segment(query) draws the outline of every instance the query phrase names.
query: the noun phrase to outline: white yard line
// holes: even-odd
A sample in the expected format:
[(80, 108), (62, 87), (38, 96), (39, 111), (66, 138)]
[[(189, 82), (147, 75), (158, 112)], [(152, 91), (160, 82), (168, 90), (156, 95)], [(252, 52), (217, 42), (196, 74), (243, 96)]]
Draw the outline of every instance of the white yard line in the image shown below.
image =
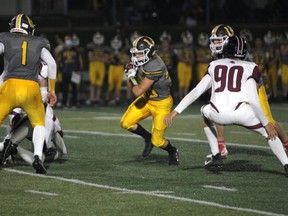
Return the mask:
[[(69, 130), (64, 130), (64, 133), (72, 133), (85, 134), (94, 135), (111, 136), (126, 137), (137, 138), (141, 138), (137, 135), (125, 133), (113, 133), (94, 131), (87, 131)], [(268, 146), (260, 146), (247, 144), (235, 143), (228, 143), (228, 142), (225, 144), (232, 146), (243, 147), (261, 149), (270, 149), (270, 147)], [(208, 145), (208, 141), (206, 140), (195, 139), (183, 138), (167, 137), (168, 139), (173, 140), (186, 142), (201, 143), (207, 143)]]
[(209, 188), (219, 190), (227, 191), (234, 192), (238, 190), (235, 188), (228, 188), (224, 186), (219, 186), (207, 185), (203, 185), (204, 188)]
[(188, 198), (175, 196), (174, 195), (162, 194), (158, 192), (141, 191), (128, 189), (127, 188), (115, 187), (107, 185), (103, 185), (92, 183), (87, 182), (75, 179), (69, 179), (61, 177), (42, 175), (27, 172), (11, 169), (6, 168), (2, 170), (19, 174), (31, 176), (48, 179), (52, 179), (67, 182), (91, 187), (108, 189), (123, 192), (145, 195), (170, 199), (189, 202), (194, 203), (222, 208), (234, 210), (244, 212), (256, 213), (258, 214), (272, 216), (286, 216), (288, 215), (279, 214), (271, 212), (264, 211), (246, 208), (242, 208), (231, 206), (225, 205), (218, 203)]
[(57, 196), (60, 194), (54, 193), (46, 192), (34, 190), (25, 190), (25, 192), (27, 192), (37, 194), (49, 196)]

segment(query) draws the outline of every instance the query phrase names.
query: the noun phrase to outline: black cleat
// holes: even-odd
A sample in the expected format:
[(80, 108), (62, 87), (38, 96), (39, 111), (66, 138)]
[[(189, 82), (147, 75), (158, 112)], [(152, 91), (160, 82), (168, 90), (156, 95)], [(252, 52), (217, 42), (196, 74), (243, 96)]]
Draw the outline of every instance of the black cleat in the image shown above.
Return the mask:
[(43, 164), (38, 155), (36, 155), (34, 156), (34, 160), (32, 164), (32, 165), (36, 171), (36, 173), (41, 174), (45, 174), (47, 173), (46, 169)]
[(216, 154), (215, 156), (213, 155), (212, 154), (212, 158), (207, 158), (204, 163), (204, 166), (207, 167), (222, 167), (223, 163), (222, 157), (220, 153)]
[(174, 151), (174, 152), (169, 154), (169, 163), (167, 164), (172, 165), (179, 165), (179, 153), (177, 148), (173, 147)]
[(147, 157), (151, 152), (153, 148), (153, 145), (150, 140), (149, 141), (145, 141), (145, 147), (142, 153), (142, 157)]
[(285, 164), (284, 167), (285, 172), (285, 176), (288, 177), (288, 164)]
[(12, 141), (11, 143), (10, 139), (6, 139), (3, 144), (3, 149), (1, 153), (0, 154), (0, 165), (1, 167), (4, 163), (6, 159), (10, 154), (11, 156), (11, 151), (13, 146), (12, 145)]

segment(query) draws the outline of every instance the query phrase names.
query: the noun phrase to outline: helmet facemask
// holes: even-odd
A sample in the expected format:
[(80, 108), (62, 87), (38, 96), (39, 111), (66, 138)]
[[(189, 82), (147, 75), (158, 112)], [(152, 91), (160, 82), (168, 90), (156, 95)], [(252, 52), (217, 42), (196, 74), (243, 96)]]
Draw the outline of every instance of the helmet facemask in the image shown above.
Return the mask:
[[(147, 48), (143, 50), (139, 50), (136, 48), (131, 48), (130, 50), (131, 56), (131, 60), (135, 66), (139, 66), (143, 65), (149, 61), (149, 57), (148, 55), (150, 51), (150, 50), (151, 49)], [(137, 56), (140, 55), (142, 56)]]
[[(222, 53), (223, 49), (223, 48), (228, 41), (229, 37), (230, 36), (224, 35), (226, 36), (219, 36), (213, 35), (209, 38), (210, 42), (210, 49), (212, 53), (212, 55), (217, 55)], [(218, 41), (216, 44), (215, 41)]]
[(140, 66), (145, 64), (154, 56), (155, 52), (155, 44), (153, 40), (150, 37), (146, 36), (140, 36), (142, 37), (138, 37), (133, 43), (133, 45), (131, 49), (130, 50), (131, 56), (131, 60), (135, 66)]

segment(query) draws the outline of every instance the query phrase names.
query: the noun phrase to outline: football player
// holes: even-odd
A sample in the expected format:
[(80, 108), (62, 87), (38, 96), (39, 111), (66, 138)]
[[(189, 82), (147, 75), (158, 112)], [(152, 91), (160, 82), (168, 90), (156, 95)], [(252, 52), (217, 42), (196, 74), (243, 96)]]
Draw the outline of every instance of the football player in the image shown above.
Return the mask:
[(88, 52), (89, 70), (90, 92), (90, 101), (87, 101), (87, 104), (101, 104), (102, 102), (101, 96), (103, 87), (106, 70), (106, 65), (104, 65), (108, 62), (109, 58), (108, 50), (104, 45), (104, 35), (99, 32), (96, 32), (93, 36), (93, 43), (88, 44), (87, 46)]
[[(258, 98), (263, 111), (267, 118), (270, 123), (272, 123), (285, 147), (287, 153), (288, 151), (288, 138), (285, 132), (282, 127), (273, 117), (271, 112), (269, 103), (265, 88), (265, 83), (263, 79), (264, 75), (264, 65), (263, 67), (264, 61), (263, 57), (259, 56), (259, 52), (260, 54), (262, 49), (258, 50), (258, 47), (252, 50), (252, 55), (255, 60), (255, 62), (258, 66), (261, 73), (261, 77), (258, 84)], [(216, 59), (222, 58), (223, 45), (227, 42), (228, 37), (234, 35), (233, 29), (229, 25), (223, 24), (218, 25), (212, 30), (210, 40), (210, 47), (212, 56)], [(224, 126), (218, 125), (216, 123), (217, 132), (217, 136), (219, 149), (223, 158), (226, 158), (228, 154), (228, 151), (225, 144), (224, 130)], [(207, 160), (211, 159), (212, 154), (207, 155)], [(211, 135), (208, 131), (205, 131), (207, 137)], [(249, 61), (252, 59), (248, 59), (246, 55), (245, 60)]]
[(178, 84), (178, 80), (176, 70), (176, 56), (173, 48), (171, 44), (172, 37), (171, 36), (167, 31), (165, 31), (159, 36), (160, 46), (155, 49), (157, 49), (157, 53), (161, 58), (165, 64), (167, 68), (172, 82), (171, 87), (171, 93), (174, 100), (178, 98), (177, 94), (178, 88), (177, 89)]
[(216, 123), (222, 125), (231, 125), (236, 124), (249, 129), (263, 136), (267, 141), (272, 151), (276, 156), (284, 167), (285, 174), (288, 178), (288, 158), (276, 131), (273, 126), (268, 120), (263, 111), (259, 102), (257, 88), (257, 84), (261, 76), (258, 66), (254, 62), (243, 61), (247, 53), (247, 47), (246, 42), (242, 37), (234, 35), (228, 38), (226, 43), (223, 45), (222, 58), (211, 62), (204, 77), (193, 90), (189, 92), (170, 114), (165, 117), (165, 124), (170, 127), (174, 117), (181, 113), (207, 90), (211, 88), (211, 94), (210, 103), (201, 107), (201, 111), (204, 121), (204, 130), (209, 132), (214, 135), (207, 138), (212, 152), (212, 160), (204, 162), (205, 167), (213, 166), (218, 167), (223, 165), (221, 154), (218, 147), (217, 137), (214, 125)]
[(186, 31), (181, 34), (182, 41), (183, 43), (177, 50), (176, 48), (177, 62), (178, 60), (177, 67), (178, 80), (179, 92), (179, 100), (180, 100), (188, 93), (191, 82), (192, 78), (193, 80), (192, 73), (192, 66), (195, 60), (195, 53), (193, 45), (193, 36), (190, 31)]
[[(145, 142), (145, 147), (142, 156), (145, 157), (149, 155), (153, 146), (160, 148), (168, 152), (169, 156), (169, 165), (179, 165), (179, 157), (177, 148), (172, 146), (169, 140), (163, 137), (167, 126), (164, 123), (164, 117), (169, 114), (173, 105), (173, 100), (170, 92), (171, 80), (167, 68), (161, 58), (156, 53), (154, 40), (147, 36), (140, 36), (134, 41), (131, 50), (130, 48), (132, 62), (126, 66), (126, 71), (127, 77), (131, 85), (131, 89), (133, 93), (137, 98), (130, 105), (122, 117), (120, 124), (122, 128), (127, 130), (144, 138)], [(152, 132), (150, 133), (139, 124), (140, 121), (149, 117), (152, 116)]]
[[(50, 48), (50, 44), (48, 40), (42, 37), (34, 36), (35, 27), (31, 19), (27, 15), (19, 14), (11, 20), (9, 32), (4, 32), (0, 34), (0, 54), (4, 53), (5, 61), (5, 67), (7, 71), (4, 77), (4, 82), (0, 88), (0, 124), (2, 124), (4, 120), (14, 108), (21, 107), (27, 115), (34, 129), (32, 138), (34, 146), (34, 159), (32, 164), (37, 173), (44, 174), (47, 172), (41, 160), (45, 136), (45, 130), (44, 107), (42, 102), (40, 90), (37, 78), (38, 78), (38, 68), (42, 59), (48, 66), (48, 73), (49, 91), (47, 97), (51, 106), (53, 106), (57, 101), (57, 97), (55, 93), (56, 73), (56, 63), (49, 50)], [(0, 155), (0, 166), (2, 166), (8, 152), (11, 147), (11, 142), (4, 144), (3, 150)]]
[(265, 56), (265, 60), (267, 71), (268, 80), (267, 78), (269, 89), (272, 93), (271, 97), (272, 101), (277, 101), (279, 100), (278, 96), (278, 71), (280, 67), (281, 58), (280, 54), (280, 50), (277, 43), (276, 42), (276, 38), (274, 34), (270, 31), (268, 31), (264, 36), (264, 41), (268, 49), (266, 51)]
[(106, 102), (111, 105), (120, 105), (121, 88), (122, 86), (123, 81), (124, 69), (125, 64), (129, 58), (129, 57), (122, 48), (122, 41), (120, 37), (120, 35), (115, 35), (111, 41), (111, 49), (109, 58), (108, 75), (108, 89), (106, 97)]
[[(63, 140), (63, 132), (60, 123), (59, 119), (56, 117), (52, 108), (46, 101), (48, 91), (47, 80), (47, 73), (48, 75), (47, 65), (43, 62), (41, 62), (40, 71), (38, 77), (38, 79), (41, 91), (42, 101), (45, 105), (45, 142), (44, 149), (46, 149), (45, 153), (40, 160), (44, 161), (46, 156), (53, 154), (53, 158), (50, 159), (54, 160), (61, 159), (63, 155), (67, 154), (67, 150), (65, 144)], [(6, 143), (11, 142), (12, 147), (10, 152), (13, 156), (17, 152), (20, 157), (29, 164), (32, 165), (33, 161), (33, 153), (29, 151), (18, 146), (20, 142), (26, 138), (29, 140), (32, 140), (33, 128), (25, 112), (20, 108), (15, 108), (9, 116), (10, 123), (7, 127), (8, 132), (3, 142), (0, 143), (0, 151), (2, 151), (5, 141)], [(2, 81), (2, 77), (6, 75), (6, 71), (3, 71), (0, 81)], [(6, 157), (8, 158), (9, 154), (7, 151)]]

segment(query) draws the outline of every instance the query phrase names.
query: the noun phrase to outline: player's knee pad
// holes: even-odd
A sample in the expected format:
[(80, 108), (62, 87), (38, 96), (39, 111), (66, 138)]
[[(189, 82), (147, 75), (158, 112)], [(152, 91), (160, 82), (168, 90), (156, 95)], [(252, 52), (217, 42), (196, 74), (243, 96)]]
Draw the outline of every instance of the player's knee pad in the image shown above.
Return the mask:
[(130, 122), (124, 119), (123, 118), (120, 122), (120, 127), (127, 130), (130, 128), (131, 128), (131, 124), (129, 123)]

